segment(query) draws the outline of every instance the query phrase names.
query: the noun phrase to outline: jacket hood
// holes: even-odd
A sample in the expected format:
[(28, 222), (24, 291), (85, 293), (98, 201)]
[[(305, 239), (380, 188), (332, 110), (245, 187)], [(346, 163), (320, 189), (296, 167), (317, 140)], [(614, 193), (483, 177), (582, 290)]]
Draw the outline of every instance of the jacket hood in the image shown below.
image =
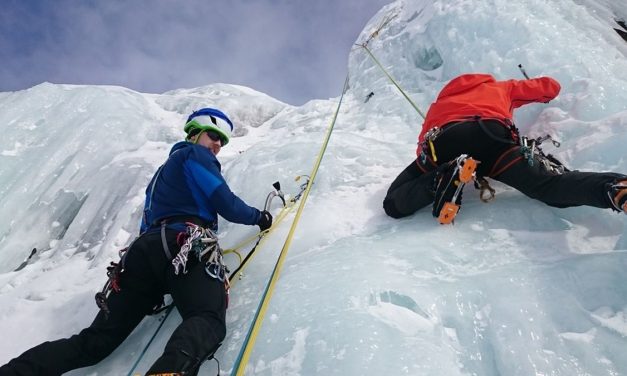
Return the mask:
[(489, 83), (496, 82), (495, 78), (488, 74), (465, 74), (460, 76), (459, 76), (449, 82), (442, 90), (438, 96), (438, 100), (442, 98), (454, 95), (470, 90), (477, 86), (485, 83)]
[(183, 149), (195, 145), (187, 141), (178, 141), (171, 149), (169, 155), (171, 155), (175, 152), (181, 149)]

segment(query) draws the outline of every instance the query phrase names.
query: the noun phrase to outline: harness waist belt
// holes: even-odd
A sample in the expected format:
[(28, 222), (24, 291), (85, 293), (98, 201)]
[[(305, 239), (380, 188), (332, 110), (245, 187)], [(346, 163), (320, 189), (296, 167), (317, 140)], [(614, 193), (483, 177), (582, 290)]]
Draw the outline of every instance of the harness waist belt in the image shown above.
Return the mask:
[(172, 216), (160, 219), (154, 222), (152, 226), (157, 226), (164, 222), (167, 224), (176, 223), (186, 223), (188, 222), (193, 223), (204, 228), (211, 228), (215, 226), (215, 221), (208, 221), (196, 216), (184, 215), (178, 215), (176, 216)]

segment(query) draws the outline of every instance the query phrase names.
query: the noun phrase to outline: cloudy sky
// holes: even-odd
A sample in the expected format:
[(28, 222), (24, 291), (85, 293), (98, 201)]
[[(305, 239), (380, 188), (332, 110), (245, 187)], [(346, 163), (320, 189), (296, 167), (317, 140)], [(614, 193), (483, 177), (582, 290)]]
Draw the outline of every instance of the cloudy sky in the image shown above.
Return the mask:
[(150, 1), (2, 0), (0, 14), (0, 92), (21, 90), (46, 81), (56, 83), (121, 85), (141, 92), (160, 93), (171, 89), (195, 87), (217, 82), (245, 85), (296, 106), (315, 98), (325, 99), (339, 95), (345, 75), (349, 51), (365, 24), (383, 6), (393, 0), (154, 0)]

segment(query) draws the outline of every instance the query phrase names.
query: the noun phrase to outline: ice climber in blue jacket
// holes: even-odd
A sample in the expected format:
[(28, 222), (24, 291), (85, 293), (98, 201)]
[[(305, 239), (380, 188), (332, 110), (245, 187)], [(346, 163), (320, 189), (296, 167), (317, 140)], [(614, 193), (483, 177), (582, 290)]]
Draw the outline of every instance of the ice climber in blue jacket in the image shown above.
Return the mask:
[(0, 368), (0, 376), (29, 375), (60, 375), (73, 369), (89, 366), (101, 361), (117, 348), (147, 314), (162, 302), (164, 294), (170, 294), (183, 320), (172, 334), (162, 355), (154, 363), (146, 375), (196, 375), (202, 362), (216, 351), (226, 334), (225, 321), (228, 281), (215, 235), (218, 215), (231, 222), (249, 225), (258, 225), (262, 231), (272, 226), (272, 216), (266, 211), (261, 211), (246, 204), (230, 190), (221, 173), (221, 167), (216, 156), (229, 141), (233, 128), (231, 120), (218, 109), (204, 108), (192, 113), (188, 118), (184, 129), (187, 134), (186, 140), (174, 145), (167, 160), (156, 172), (147, 188), (140, 234), (130, 245), (106, 286), (106, 295), (102, 295), (99, 302), (101, 309), (90, 326), (69, 338), (43, 343), (27, 351)]

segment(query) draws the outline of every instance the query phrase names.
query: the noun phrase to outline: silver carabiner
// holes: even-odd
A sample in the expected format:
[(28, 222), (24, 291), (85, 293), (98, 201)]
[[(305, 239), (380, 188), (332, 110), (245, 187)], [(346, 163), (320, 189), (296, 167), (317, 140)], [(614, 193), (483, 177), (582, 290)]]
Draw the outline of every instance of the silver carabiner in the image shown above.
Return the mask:
[(224, 282), (226, 273), (225, 270), (226, 269), (224, 266), (217, 263), (209, 263), (211, 264), (206, 264), (205, 269), (206, 273), (211, 277), (220, 281), (220, 282)]

